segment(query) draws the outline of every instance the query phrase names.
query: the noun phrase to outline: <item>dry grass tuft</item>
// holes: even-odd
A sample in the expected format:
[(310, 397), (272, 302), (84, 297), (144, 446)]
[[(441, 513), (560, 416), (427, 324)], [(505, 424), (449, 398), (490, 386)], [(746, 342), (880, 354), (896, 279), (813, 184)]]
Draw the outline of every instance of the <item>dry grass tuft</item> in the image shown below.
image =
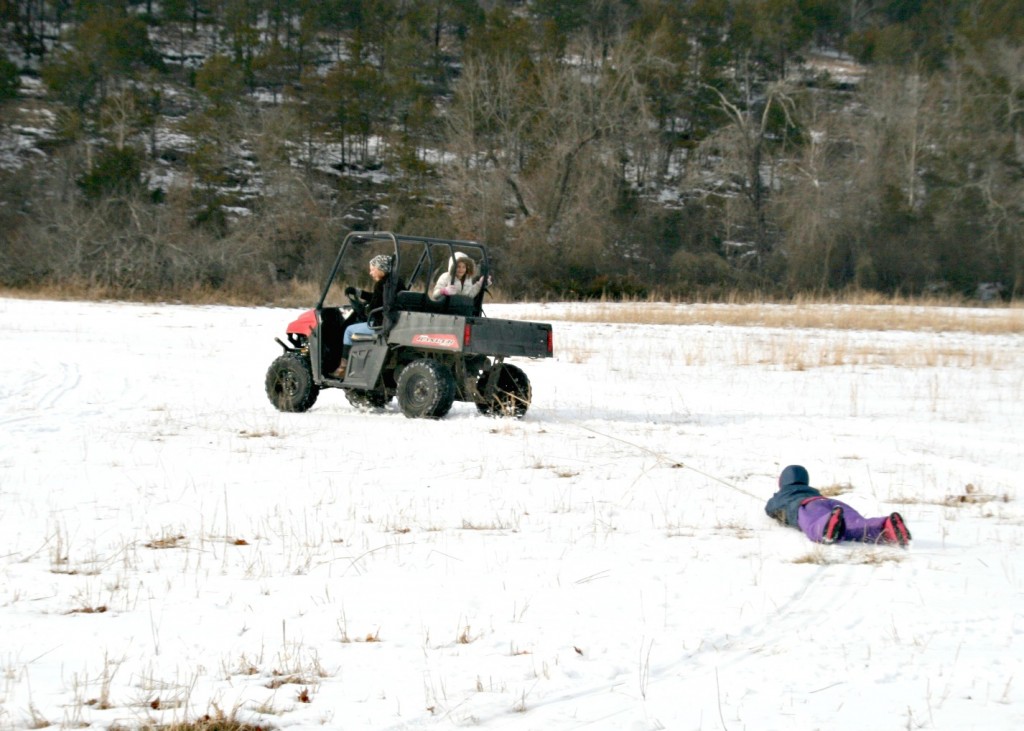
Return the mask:
[(958, 507), (968, 505), (981, 505), (989, 503), (1009, 503), (1012, 499), (1009, 493), (995, 494), (981, 492), (980, 488), (969, 482), (961, 494), (951, 494), (937, 500), (923, 500), (914, 498), (900, 497), (892, 497), (889, 501), (895, 504), (932, 504), (947, 507)]
[(835, 497), (851, 491), (854, 489), (852, 485), (848, 483), (843, 484), (835, 484), (824, 487), (818, 488), (822, 495), (826, 497)]
[(270, 689), (277, 689), (286, 685), (292, 684), (299, 685), (309, 685), (314, 682), (301, 675), (292, 674), (284, 675), (279, 675), (275, 670), (275, 677), (264, 686)]
[[(164, 725), (143, 725), (135, 731), (269, 731), (274, 727), (244, 723), (233, 716), (229, 717), (218, 711), (212, 715), (207, 714), (193, 721), (185, 721)], [(126, 731), (120, 728), (111, 728), (111, 731)]]
[(1005, 493), (1001, 495), (978, 494), (952, 495), (946, 497), (941, 504), (948, 506), (953, 506), (969, 504), (982, 504), (992, 502), (1001, 502), (1006, 503), (1010, 502), (1010, 496)]
[(906, 560), (906, 551), (895, 551), (890, 547), (872, 546), (841, 552), (828, 551), (825, 547), (817, 546), (810, 552), (791, 560), (795, 564), (836, 565), (841, 564), (864, 565), (879, 565), (893, 562), (897, 563)]
[(153, 540), (145, 544), (144, 547), (154, 549), (168, 549), (178, 547), (182, 542), (186, 540), (186, 536), (179, 534), (180, 535), (167, 536)]
[(28, 728), (33, 729), (42, 729), (53, 725), (50, 721), (43, 716), (34, 705), (30, 705), (29, 711), (30, 713), (30, 720), (28, 724)]
[(461, 526), (462, 530), (481, 531), (502, 531), (516, 528), (513, 524), (497, 519), (490, 522), (477, 522), (463, 518)]
[(59, 575), (76, 576), (96, 576), (101, 573), (99, 569), (82, 570), (74, 568), (65, 568), (55, 567), (50, 569), (50, 573)]
[(251, 431), (243, 429), (239, 431), (239, 436), (243, 438), (251, 438), (249, 439), (268, 437), (280, 437), (281, 435), (276, 429), (272, 428), (264, 431)]

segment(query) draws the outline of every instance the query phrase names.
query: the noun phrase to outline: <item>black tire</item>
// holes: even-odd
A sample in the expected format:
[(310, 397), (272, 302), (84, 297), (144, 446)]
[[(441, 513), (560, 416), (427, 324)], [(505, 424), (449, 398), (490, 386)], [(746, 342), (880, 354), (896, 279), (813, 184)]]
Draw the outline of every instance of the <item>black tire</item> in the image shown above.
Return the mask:
[(447, 395), (443, 401), (439, 403), (433, 414), (434, 418), (442, 418), (449, 413), (455, 401), (457, 389), (454, 376), (448, 367), (440, 366), (446, 375), (446, 379), (450, 384)]
[(450, 370), (436, 361), (428, 359), (420, 359), (407, 364), (400, 372), (397, 382), (397, 396), (399, 405), (404, 415), (409, 418), (441, 418), (449, 412), (454, 401), (455, 393), (455, 385), (454, 378)]
[[(476, 404), (479, 411), (484, 414), (517, 418), (522, 418), (528, 410), (532, 397), (532, 390), (528, 377), (521, 369), (513, 365), (501, 363), (494, 366), (479, 377), (477, 383), (477, 389), (485, 400)], [(488, 385), (493, 377), (495, 379), (493, 392), (488, 395)]]
[(271, 403), (279, 410), (285, 412), (305, 412), (313, 406), (317, 399), (320, 389), (314, 384), (310, 365), (307, 359), (295, 353), (285, 353), (274, 360), (267, 372), (265, 382), (266, 393)]
[(384, 408), (390, 402), (391, 397), (380, 391), (361, 391), (353, 389), (345, 389), (345, 394), (347, 399), (352, 406), (360, 410), (376, 410)]

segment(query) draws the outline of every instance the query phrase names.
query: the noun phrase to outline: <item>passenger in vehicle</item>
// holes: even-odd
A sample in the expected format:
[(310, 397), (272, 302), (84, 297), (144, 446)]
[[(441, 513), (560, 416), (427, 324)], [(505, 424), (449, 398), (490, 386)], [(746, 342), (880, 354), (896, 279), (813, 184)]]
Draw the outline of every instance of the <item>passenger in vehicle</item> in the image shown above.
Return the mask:
[[(439, 299), (444, 296), (462, 295), (474, 297), (479, 293), (484, 283), (484, 277), (477, 277), (474, 281), (475, 265), (473, 259), (463, 252), (455, 252), (454, 257), (449, 259), (449, 269), (439, 276), (431, 295), (432, 299)], [(488, 285), (491, 279), (488, 277)]]

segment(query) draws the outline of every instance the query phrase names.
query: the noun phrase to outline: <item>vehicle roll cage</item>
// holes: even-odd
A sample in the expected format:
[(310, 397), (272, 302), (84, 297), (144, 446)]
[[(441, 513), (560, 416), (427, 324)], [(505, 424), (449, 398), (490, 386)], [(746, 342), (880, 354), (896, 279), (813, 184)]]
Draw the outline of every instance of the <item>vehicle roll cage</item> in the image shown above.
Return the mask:
[[(411, 248), (420, 244), (421, 248), (407, 281), (411, 288), (415, 282), (425, 281), (424, 294), (429, 294), (432, 273), (446, 262), (440, 257), (434, 257), (434, 247), (441, 247), (446, 251), (448, 260), (454, 259), (456, 249), (470, 249), (479, 263), (479, 275), (486, 278), (489, 274), (490, 264), (486, 249), (480, 244), (474, 241), (415, 236), (394, 233), (387, 231), (354, 231), (347, 234), (327, 278), (316, 309), (322, 309), (349, 248), (377, 242), (390, 242), (393, 252), (393, 271), (402, 271), (402, 244)], [(388, 294), (387, 301), (394, 301), (398, 277), (392, 277), (389, 284), (392, 289)], [(478, 295), (478, 309), (487, 286), (483, 286)]]

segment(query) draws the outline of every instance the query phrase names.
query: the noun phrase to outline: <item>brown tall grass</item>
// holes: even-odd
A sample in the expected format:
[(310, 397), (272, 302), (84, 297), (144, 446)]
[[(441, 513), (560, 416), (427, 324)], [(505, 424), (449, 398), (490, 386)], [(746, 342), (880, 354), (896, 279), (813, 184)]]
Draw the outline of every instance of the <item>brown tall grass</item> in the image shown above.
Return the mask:
[(956, 332), (984, 334), (1024, 334), (1024, 306), (1019, 304), (981, 307), (939, 301), (891, 302), (885, 304), (800, 300), (785, 304), (754, 303), (736, 304), (642, 302), (569, 304), (554, 308), (541, 305), (520, 314), (525, 319), (583, 322), (682, 325), (717, 325), (801, 329)]
[(0, 287), (0, 297), (6, 297), (30, 300), (79, 301), (128, 301), (146, 303), (172, 303), (196, 305), (220, 305), (246, 307), (257, 306), (271, 306), (308, 308), (314, 306), (322, 292), (322, 284), (295, 280), (270, 285), (257, 293), (197, 286), (184, 290), (171, 293), (131, 293), (87, 283), (66, 283), (58, 285), (38, 285), (34, 287), (15, 289)]
[[(797, 297), (784, 302), (768, 302), (737, 291), (724, 302), (643, 301), (558, 303), (536, 304), (536, 309), (526, 309), (517, 316), (525, 319), (582, 322), (681, 325), (716, 325), (804, 329), (957, 332), (988, 334), (1024, 334), (1024, 302), (983, 306), (957, 299), (887, 297), (876, 293), (858, 293), (835, 297)], [(186, 304), (307, 308), (314, 305), (322, 291), (321, 283), (293, 280), (279, 283), (257, 294), (198, 287), (163, 298), (156, 296), (133, 296), (90, 285), (41, 286), (31, 289), (0, 288), (0, 296), (27, 299), (93, 301), (123, 299), (145, 302), (172, 302)], [(495, 289), (487, 303), (511, 302), (500, 289)]]

